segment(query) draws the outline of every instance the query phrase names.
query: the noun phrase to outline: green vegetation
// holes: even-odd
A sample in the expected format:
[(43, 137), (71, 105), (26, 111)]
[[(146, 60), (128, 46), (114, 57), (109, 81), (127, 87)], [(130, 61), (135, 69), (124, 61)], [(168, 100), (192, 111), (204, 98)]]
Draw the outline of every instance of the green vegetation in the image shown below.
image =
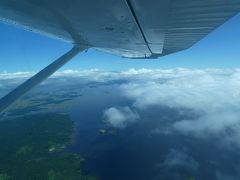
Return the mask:
[(16, 154), (20, 156), (25, 155), (27, 155), (31, 153), (32, 151), (32, 147), (28, 145), (26, 145), (21, 147), (17, 150)]
[(66, 114), (52, 113), (46, 113), (42, 114), (37, 114), (0, 121), (0, 141), (1, 145), (0, 152), (0, 180), (74, 180), (96, 180), (96, 178), (91, 176), (86, 176), (82, 171), (82, 164), (83, 160), (79, 155), (62, 151), (67, 144), (71, 141), (71, 136), (73, 132), (73, 123)]
[(10, 178), (8, 175), (4, 174), (0, 174), (0, 180), (9, 180)]
[[(72, 99), (77, 98), (75, 97), (82, 96), (77, 93), (70, 92), (66, 91), (60, 92), (58, 90), (58, 93), (50, 94), (43, 93), (39, 92), (37, 92), (37, 96), (34, 95), (36, 94), (29, 94), (25, 96), (11, 106), (7, 112), (8, 115), (13, 116), (20, 116), (29, 114), (31, 112), (45, 112), (49, 110), (64, 110), (69, 107), (68, 106)], [(1, 118), (1, 113), (0, 116)]]

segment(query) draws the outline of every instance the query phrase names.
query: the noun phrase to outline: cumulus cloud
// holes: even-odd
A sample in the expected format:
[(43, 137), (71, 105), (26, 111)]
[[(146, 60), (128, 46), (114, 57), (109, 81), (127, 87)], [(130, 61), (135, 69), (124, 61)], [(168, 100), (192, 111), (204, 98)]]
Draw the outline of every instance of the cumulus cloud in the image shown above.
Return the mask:
[(187, 154), (186, 150), (181, 150), (171, 149), (167, 155), (163, 163), (160, 163), (156, 165), (156, 168), (158, 168), (160, 173), (158, 177), (155, 179), (189, 179), (189, 177), (194, 177), (194, 175), (197, 175), (199, 167), (199, 163), (191, 156), (188, 154)]
[(189, 155), (184, 151), (180, 151), (173, 149), (167, 154), (165, 161), (162, 163), (158, 165), (160, 166), (172, 168), (177, 167), (177, 166), (182, 167), (196, 171), (198, 170), (199, 165), (197, 161), (196, 161)]
[(234, 132), (236, 129), (236, 133), (240, 127), (240, 112), (237, 111), (233, 109), (220, 109), (213, 112), (206, 113), (199, 117), (199, 118), (192, 120), (184, 120), (177, 122), (173, 124), (173, 129), (181, 132), (187, 134), (193, 134), (198, 137), (204, 137), (210, 135), (226, 134), (230, 131)]
[(239, 70), (231, 71), (227, 74), (223, 69), (222, 71), (212, 70), (198, 70), (176, 69), (171, 70), (173, 71), (168, 70), (167, 72), (163, 71), (156, 71), (154, 76), (155, 78), (152, 77), (152, 72), (147, 79), (146, 75), (139, 75), (140, 77), (143, 76), (143, 80), (139, 82), (132, 81), (129, 83), (122, 86), (123, 92), (124, 90), (129, 97), (136, 99), (135, 106), (142, 108), (151, 105), (166, 105), (170, 107), (183, 107), (193, 109), (200, 111), (206, 111), (207, 106), (213, 109), (226, 106), (224, 104), (231, 105), (239, 104), (240, 100), (235, 99), (240, 96), (238, 88), (240, 87), (240, 80), (239, 82), (240, 75)]
[(108, 123), (113, 127), (118, 128), (122, 128), (126, 127), (129, 123), (135, 122), (139, 117), (137, 113), (133, 111), (128, 107), (127, 106), (125, 107), (119, 107), (121, 108), (112, 107), (104, 111), (104, 118), (107, 123)]
[(207, 138), (212, 136), (212, 135), (220, 137), (224, 143), (230, 143), (240, 147), (239, 139), (240, 135), (240, 70), (236, 69), (232, 70), (228, 69), (208, 69), (202, 70), (180, 69), (173, 69), (171, 70), (156, 70), (153, 77), (154, 70), (150, 71), (147, 73), (138, 75), (139, 77), (143, 77), (142, 80), (135, 81), (133, 80), (128, 83), (121, 85), (121, 90), (126, 96), (134, 101), (133, 107), (134, 107), (140, 110), (153, 106), (165, 106), (171, 108), (180, 109), (184, 108), (195, 112), (196, 116), (191, 119), (183, 119), (172, 123), (170, 127), (167, 130), (162, 127), (160, 128), (165, 132), (176, 132), (201, 138)]

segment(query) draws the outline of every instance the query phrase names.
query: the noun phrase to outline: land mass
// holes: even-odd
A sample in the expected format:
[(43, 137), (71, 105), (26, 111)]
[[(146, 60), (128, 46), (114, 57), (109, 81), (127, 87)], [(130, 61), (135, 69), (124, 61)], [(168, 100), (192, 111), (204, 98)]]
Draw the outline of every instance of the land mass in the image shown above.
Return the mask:
[(79, 154), (75, 154), (64, 151), (64, 149), (71, 141), (71, 136), (73, 132), (73, 121), (71, 121), (67, 114), (59, 113), (41, 113), (37, 114), (33, 114), (20, 117), (11, 118), (0, 121), (0, 141), (1, 145), (0, 152), (0, 180), (33, 180), (31, 179), (40, 180), (96, 180), (96, 177), (86, 175), (82, 170), (84, 159)]

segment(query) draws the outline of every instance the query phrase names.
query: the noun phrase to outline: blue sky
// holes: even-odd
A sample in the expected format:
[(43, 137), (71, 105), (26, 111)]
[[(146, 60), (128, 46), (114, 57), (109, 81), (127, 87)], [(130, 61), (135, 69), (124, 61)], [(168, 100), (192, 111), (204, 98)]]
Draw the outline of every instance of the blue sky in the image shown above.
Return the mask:
[[(111, 70), (115, 71), (133, 68), (139, 69), (140, 68), (174, 68), (178, 67), (191, 68), (236, 68), (240, 67), (240, 14), (239, 14), (227, 22), (195, 45), (190, 49), (160, 58), (156, 60), (139, 60), (125, 59), (117, 56), (104, 53), (93, 50), (89, 50), (88, 52), (80, 54), (64, 67), (63, 69), (89, 69), (96, 68), (102, 70)], [(15, 27), (0, 23), (0, 40), (1, 44), (0, 53), (0, 72), (6, 71), (10, 72), (23, 71), (36, 71), (46, 66), (56, 58), (63, 54), (71, 48), (71, 44), (52, 39), (35, 33), (25, 31)]]

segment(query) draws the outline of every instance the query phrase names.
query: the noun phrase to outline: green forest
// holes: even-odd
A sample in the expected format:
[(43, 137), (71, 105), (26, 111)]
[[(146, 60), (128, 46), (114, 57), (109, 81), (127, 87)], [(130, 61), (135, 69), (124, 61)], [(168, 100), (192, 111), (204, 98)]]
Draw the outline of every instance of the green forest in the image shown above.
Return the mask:
[(0, 175), (0, 180), (74, 180), (96, 180), (96, 177), (86, 175), (82, 170), (84, 160), (80, 155), (64, 151), (64, 148), (71, 142), (73, 131), (73, 122), (67, 114), (57, 113), (43, 113), (39, 114), (35, 114), (1, 120), (0, 121)]

